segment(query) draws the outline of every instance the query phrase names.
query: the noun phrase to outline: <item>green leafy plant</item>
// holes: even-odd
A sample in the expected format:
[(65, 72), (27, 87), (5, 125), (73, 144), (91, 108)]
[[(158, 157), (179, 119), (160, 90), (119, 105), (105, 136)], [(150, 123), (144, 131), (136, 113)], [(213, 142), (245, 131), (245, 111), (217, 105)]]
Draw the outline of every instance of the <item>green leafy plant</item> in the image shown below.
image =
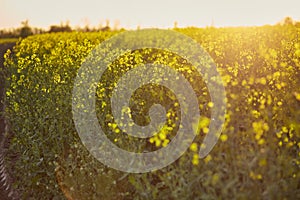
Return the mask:
[[(124, 55), (112, 64), (111, 70), (104, 74), (96, 92), (97, 100), (96, 112), (100, 124), (105, 128), (108, 137), (117, 145), (129, 151), (152, 151), (167, 145), (177, 130), (171, 131), (166, 127), (157, 135), (148, 139), (139, 140), (132, 137), (126, 137), (114, 126), (110, 111), (110, 96), (112, 88), (120, 76), (136, 64), (156, 62), (174, 67), (183, 73), (189, 79), (194, 79), (199, 98), (202, 120), (200, 133), (188, 151), (177, 161), (165, 168), (153, 172), (141, 174), (128, 174), (108, 168), (92, 157), (81, 143), (72, 120), (72, 87), (78, 70), (88, 53), (99, 43), (112, 36), (115, 32), (83, 33), (60, 33), (31, 36), (19, 42), (12, 53), (6, 53), (6, 114), (13, 135), (7, 160), (10, 165), (10, 173), (15, 176), (15, 188), (19, 190), (24, 199), (61, 199), (65, 197), (69, 199), (234, 199), (287, 199), (300, 198), (299, 181), (300, 173), (300, 134), (300, 43), (299, 39), (300, 29), (293, 26), (263, 26), (265, 27), (205, 29), (189, 28), (175, 30), (194, 38), (212, 56), (222, 76), (227, 92), (227, 106), (226, 123), (219, 142), (206, 158), (199, 160), (197, 151), (208, 128), (211, 104), (208, 91), (201, 77), (188, 73), (193, 67), (178, 55), (157, 50), (137, 50)], [(142, 124), (147, 124), (146, 110), (156, 101), (143, 101), (147, 99), (162, 97), (159, 103), (167, 105), (176, 103), (176, 99), (164, 89), (152, 85), (155, 90), (145, 88), (136, 92), (132, 102), (136, 113), (136, 121)], [(174, 120), (178, 114), (176, 108), (169, 107), (170, 119)], [(135, 102), (144, 102), (144, 106), (136, 106)], [(15, 162), (11, 157), (17, 157)]]

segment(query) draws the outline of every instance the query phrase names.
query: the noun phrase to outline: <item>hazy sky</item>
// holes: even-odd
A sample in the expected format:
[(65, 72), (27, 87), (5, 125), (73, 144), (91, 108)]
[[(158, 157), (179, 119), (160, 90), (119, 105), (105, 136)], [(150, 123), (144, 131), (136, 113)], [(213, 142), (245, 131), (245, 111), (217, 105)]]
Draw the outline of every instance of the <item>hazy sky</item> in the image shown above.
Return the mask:
[(119, 21), (121, 27), (132, 28), (136, 28), (139, 24), (142, 28), (147, 27), (173, 27), (175, 21), (177, 21), (179, 27), (188, 26), (204, 26), (211, 25), (213, 21), (215, 26), (232, 26), (253, 25), (274, 24), (282, 19), (286, 16), (290, 16), (294, 19), (300, 21), (300, 0), (82, 0), (80, 1), (73, 0), (0, 0), (0, 29), (20, 26), (21, 22), (28, 18), (30, 26), (47, 28), (51, 25), (70, 20), (70, 25), (74, 26), (78, 25), (83, 26), (88, 23), (93, 26), (101, 24), (105, 25), (106, 18), (110, 20), (112, 27), (116, 21)]

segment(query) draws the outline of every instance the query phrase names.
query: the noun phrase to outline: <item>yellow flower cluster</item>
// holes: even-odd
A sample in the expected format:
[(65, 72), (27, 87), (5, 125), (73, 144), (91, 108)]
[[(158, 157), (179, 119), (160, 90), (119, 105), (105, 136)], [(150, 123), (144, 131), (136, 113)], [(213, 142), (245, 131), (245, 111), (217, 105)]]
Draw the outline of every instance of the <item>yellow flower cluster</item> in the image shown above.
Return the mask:
[(269, 130), (269, 128), (268, 124), (261, 120), (262, 121), (254, 122), (252, 123), (252, 127), (256, 135), (255, 134), (255, 139), (257, 140), (259, 145), (261, 145), (265, 143), (265, 139), (263, 137), (263, 133)]

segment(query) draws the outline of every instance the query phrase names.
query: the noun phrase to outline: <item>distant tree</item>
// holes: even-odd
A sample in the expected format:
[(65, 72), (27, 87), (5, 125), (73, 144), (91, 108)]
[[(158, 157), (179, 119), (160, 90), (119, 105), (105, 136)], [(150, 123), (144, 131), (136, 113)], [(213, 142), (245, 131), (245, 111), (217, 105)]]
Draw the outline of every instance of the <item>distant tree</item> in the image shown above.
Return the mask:
[(103, 28), (101, 23), (99, 29), (101, 31), (110, 31), (111, 29), (110, 25), (110, 21), (107, 19), (105, 22), (105, 23), (106, 24)]
[(32, 28), (29, 26), (29, 24), (28, 20), (24, 20), (26, 21), (21, 22), (22, 26), (20, 30), (20, 35), (23, 39), (24, 38), (33, 34)]
[(290, 17), (285, 17), (281, 22), (280, 24), (283, 25), (294, 25), (294, 20)]
[(108, 26), (106, 26), (100, 29), (102, 31), (110, 31), (112, 29)]
[(89, 25), (85, 25), (83, 29), (83, 32), (90, 32), (91, 29), (90, 29)]
[(41, 34), (47, 32), (41, 28), (35, 28), (37, 27), (33, 28), (32, 27), (33, 33), (34, 34)]
[(178, 28), (178, 22), (176, 20), (174, 23), (174, 28)]
[(72, 28), (67, 24), (68, 25), (63, 25), (61, 24), (60, 26), (56, 25), (52, 25), (50, 28), (49, 32), (51, 33), (52, 32), (71, 32), (72, 30)]

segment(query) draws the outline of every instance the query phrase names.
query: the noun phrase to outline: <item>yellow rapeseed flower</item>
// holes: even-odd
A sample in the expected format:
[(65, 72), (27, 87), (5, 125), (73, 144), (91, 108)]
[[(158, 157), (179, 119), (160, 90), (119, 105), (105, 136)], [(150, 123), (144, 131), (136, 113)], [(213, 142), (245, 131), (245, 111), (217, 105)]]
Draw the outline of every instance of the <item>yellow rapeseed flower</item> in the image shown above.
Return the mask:
[(164, 139), (166, 140), (163, 140), (162, 146), (165, 147), (169, 144), (170, 140), (168, 139)]
[(260, 79), (260, 83), (263, 85), (266, 85), (266, 81), (267, 83), (266, 78), (265, 79), (264, 77)]
[(207, 127), (205, 127), (202, 129), (205, 134), (207, 134), (209, 132), (209, 128)]
[(190, 150), (194, 152), (197, 152), (198, 150), (198, 145), (196, 143), (192, 143), (190, 147)]
[(284, 133), (288, 133), (289, 132), (287, 127), (283, 126), (282, 129), (282, 130)]
[(300, 93), (295, 92), (294, 95), (297, 100), (300, 101)]
[(207, 155), (204, 159), (204, 162), (207, 163), (211, 161), (212, 160), (212, 156), (211, 155)]
[(199, 156), (196, 152), (193, 156), (192, 163), (194, 165), (198, 165), (199, 163)]
[(213, 175), (211, 181), (212, 185), (216, 185), (218, 183), (219, 179), (219, 175), (217, 173)]
[(222, 134), (220, 137), (220, 140), (223, 142), (227, 141), (228, 137), (226, 134)]
[(259, 166), (265, 166), (267, 164), (267, 160), (264, 158), (259, 161)]
[(215, 105), (214, 104), (213, 102), (209, 102), (208, 105), (209, 108), (211, 108)]

